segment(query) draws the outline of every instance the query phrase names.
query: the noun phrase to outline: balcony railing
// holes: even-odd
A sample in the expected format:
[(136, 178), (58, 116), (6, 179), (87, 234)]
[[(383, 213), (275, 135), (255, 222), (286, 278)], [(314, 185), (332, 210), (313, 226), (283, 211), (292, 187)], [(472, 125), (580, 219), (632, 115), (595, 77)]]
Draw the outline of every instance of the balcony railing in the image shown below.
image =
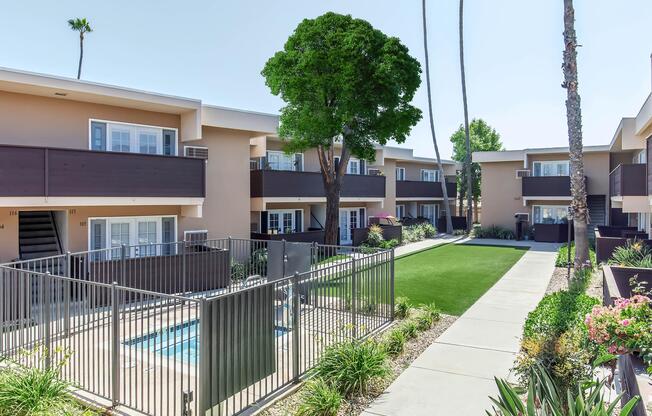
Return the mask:
[[(250, 174), (250, 189), (251, 197), (326, 197), (321, 172), (306, 172), (271, 170), (252, 170)], [(341, 197), (370, 198), (385, 198), (385, 177), (376, 175), (346, 175), (343, 179)]]
[[(443, 197), (443, 190), (440, 182), (412, 181), (396, 181), (396, 198), (439, 198)], [(447, 193), (449, 198), (456, 198), (456, 184), (448, 182), (446, 184)]]
[(609, 174), (610, 184), (610, 196), (614, 196), (618, 197), (623, 196), (643, 196), (647, 195), (646, 175), (646, 164), (620, 164)]
[(0, 197), (189, 197), (200, 198), (205, 196), (205, 162), (199, 159), (170, 156), (55, 148), (0, 145)]
[(570, 180), (570, 176), (527, 176), (522, 178), (522, 197), (571, 197)]

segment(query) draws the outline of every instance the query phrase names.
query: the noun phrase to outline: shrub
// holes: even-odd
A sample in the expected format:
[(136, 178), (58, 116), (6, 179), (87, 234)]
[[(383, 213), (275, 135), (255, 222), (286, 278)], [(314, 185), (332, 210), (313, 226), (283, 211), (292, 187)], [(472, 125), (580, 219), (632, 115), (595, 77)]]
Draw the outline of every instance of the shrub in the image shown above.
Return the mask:
[(380, 247), (385, 241), (383, 234), (383, 229), (379, 225), (375, 224), (369, 227), (367, 238), (365, 244), (371, 247)]
[(515, 238), (514, 234), (511, 230), (501, 227), (494, 225), (488, 227), (484, 227), (478, 226), (474, 227), (472, 233), (475, 238), (484, 239), (494, 239), (511, 240)]
[[(624, 405), (620, 411), (616, 410), (614, 404), (620, 401), (622, 394), (614, 398), (611, 405), (605, 402), (604, 395), (606, 380), (602, 380), (588, 383), (568, 389), (558, 386), (545, 368), (541, 366), (535, 366), (531, 372), (527, 397), (523, 398), (521, 392), (504, 380), (495, 379), (499, 393), (498, 398), (491, 397), (490, 399), (494, 404), (492, 411), (495, 416), (546, 416), (551, 415), (598, 416), (630, 416), (639, 399), (637, 396)], [(487, 411), (488, 416), (493, 414)]]
[(402, 232), (403, 242), (406, 243), (421, 241), (427, 238), (431, 238), (435, 236), (437, 232), (436, 228), (428, 222), (423, 222), (421, 223), (402, 227)]
[(611, 257), (608, 262), (609, 264), (628, 267), (652, 268), (652, 249), (640, 240), (636, 240), (632, 241), (629, 241), (626, 246), (618, 247), (613, 252)]
[(391, 249), (396, 247), (400, 245), (400, 242), (396, 239), (393, 239), (389, 240), (385, 240), (381, 243), (379, 247), (385, 249)]
[(405, 343), (407, 340), (405, 335), (400, 328), (395, 328), (390, 331), (386, 336), (383, 343), (385, 350), (389, 355), (393, 356), (397, 356), (403, 352)]
[(558, 336), (570, 328), (577, 326), (583, 326), (584, 317), (591, 311), (593, 306), (599, 303), (598, 299), (589, 296), (585, 294), (572, 291), (559, 291), (547, 295), (542, 299), (534, 310), (529, 313), (524, 326), (524, 338), (533, 338), (539, 336)]
[[(555, 266), (558, 267), (567, 267), (568, 253), (568, 244), (563, 244), (558, 250)], [(596, 267), (596, 256), (594, 248), (589, 248), (589, 255), (592, 267)], [(571, 244), (571, 266), (573, 266), (574, 259), (575, 253), (575, 244), (573, 241)]]
[(416, 337), (418, 333), (418, 328), (416, 323), (412, 320), (406, 320), (402, 323), (401, 323), (399, 327), (400, 329), (407, 339), (412, 339)]
[[(41, 369), (36, 367), (28, 368), (16, 365), (3, 368), (0, 372), (0, 415), (26, 416), (37, 415), (75, 415), (84, 413), (78, 407), (68, 391), (70, 384), (59, 379), (60, 372), (67, 361), (69, 354), (65, 354), (65, 358), (55, 364), (48, 370)], [(29, 353), (32, 359), (43, 361), (45, 357), (43, 350), (37, 349)]]
[(387, 354), (384, 348), (376, 342), (369, 340), (363, 341), (355, 340), (337, 344), (327, 348), (313, 370), (315, 375), (334, 387), (343, 395), (348, 397), (353, 394), (367, 392), (369, 384), (374, 380), (385, 377), (389, 372), (387, 361)]
[(579, 328), (574, 328), (558, 336), (547, 334), (524, 339), (518, 356), (516, 360), (515, 371), (522, 385), (527, 386), (531, 372), (538, 364), (545, 368), (558, 386), (565, 390), (569, 389), (577, 385), (582, 381), (591, 379), (592, 375), (591, 363), (593, 359), (593, 354), (586, 346), (586, 333)]
[(316, 378), (307, 382), (302, 392), (301, 398), (302, 402), (296, 414), (299, 416), (336, 416), (342, 403), (342, 396), (337, 390), (320, 378)]
[(418, 226), (422, 228), (423, 232), (425, 238), (434, 238), (437, 232), (436, 227), (429, 223), (423, 223), (418, 225)]
[(411, 305), (407, 297), (397, 297), (395, 300), (395, 317), (399, 319), (403, 319), (408, 317), (410, 312)]
[(421, 308), (425, 313), (429, 314), (433, 321), (434, 322), (439, 321), (439, 320), (441, 316), (441, 311), (436, 307), (435, 303), (431, 303), (421, 307)]
[(421, 311), (414, 317), (414, 321), (418, 330), (421, 331), (425, 331), (431, 328), (433, 323), (433, 319), (431, 315), (429, 313), (422, 311)]

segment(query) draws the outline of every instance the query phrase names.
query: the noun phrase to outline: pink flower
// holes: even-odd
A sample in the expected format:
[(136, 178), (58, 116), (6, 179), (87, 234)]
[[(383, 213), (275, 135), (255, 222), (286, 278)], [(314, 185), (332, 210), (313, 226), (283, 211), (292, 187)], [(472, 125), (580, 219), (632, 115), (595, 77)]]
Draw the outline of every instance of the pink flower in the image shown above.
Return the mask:
[(630, 320), (628, 319), (623, 319), (621, 322), (622, 325), (624, 326), (628, 326), (630, 324)]
[(617, 348), (617, 346), (613, 344), (608, 347), (608, 352), (612, 354), (614, 354), (616, 352)]

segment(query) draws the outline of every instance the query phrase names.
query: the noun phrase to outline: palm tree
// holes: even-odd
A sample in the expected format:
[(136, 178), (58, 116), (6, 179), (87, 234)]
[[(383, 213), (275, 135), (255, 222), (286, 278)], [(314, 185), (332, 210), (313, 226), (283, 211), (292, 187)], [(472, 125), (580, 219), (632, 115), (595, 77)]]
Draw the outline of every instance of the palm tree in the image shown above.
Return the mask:
[(450, 209), (448, 196), (443, 168), (442, 165), (436, 137), (434, 125), (433, 110), (431, 92), (431, 88), (429, 72), (429, 63), (427, 37), (426, 1), (427, 0), (422, 0), (423, 33), (425, 57), (426, 78), (429, 114), (430, 128), (438, 165), (439, 179), (441, 183), (442, 189), (446, 220), (446, 232), (450, 234), (453, 230)]
[(563, 55), (563, 67), (564, 80), (562, 87), (567, 90), (566, 110), (569, 140), (570, 176), (572, 201), (570, 213), (574, 222), (575, 250), (574, 266), (576, 271), (586, 266), (589, 259), (589, 253), (587, 227), (589, 216), (587, 205), (587, 201), (583, 162), (582, 127), (580, 97), (578, 90), (577, 55), (576, 47), (577, 43), (576, 34), (574, 26), (574, 9), (572, 0), (564, 0), (564, 41), (565, 47)]
[(74, 31), (78, 31), (80, 38), (80, 54), (79, 59), (77, 79), (80, 79), (82, 65), (83, 55), (83, 49), (84, 35), (93, 31), (90, 24), (86, 18), (77, 18), (75, 19), (69, 19), (68, 22), (70, 28)]
[(466, 155), (464, 164), (465, 164), (464, 168), (466, 172), (466, 178), (467, 182), (466, 187), (467, 211), (466, 215), (467, 221), (467, 231), (471, 232), (473, 221), (473, 213), (471, 208), (473, 197), (473, 184), (472, 161), (469, 126), (468, 115), (467, 94), (466, 90), (465, 71), (463, 37), (463, 0), (459, 0), (459, 44), (460, 62), (461, 80), (463, 100), (465, 139)]

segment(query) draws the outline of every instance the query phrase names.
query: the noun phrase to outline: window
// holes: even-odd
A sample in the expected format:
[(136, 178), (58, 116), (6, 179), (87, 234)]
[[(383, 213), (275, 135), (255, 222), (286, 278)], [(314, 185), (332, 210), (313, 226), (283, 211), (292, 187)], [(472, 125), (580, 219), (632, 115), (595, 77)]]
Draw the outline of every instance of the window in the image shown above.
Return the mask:
[(90, 125), (90, 134), (89, 147), (93, 150), (141, 153), (146, 154), (177, 155), (177, 130), (157, 127), (125, 123), (91, 120)]
[(533, 162), (533, 176), (569, 176), (569, 161), (541, 161), (539, 162)]
[(439, 180), (439, 174), (438, 170), (430, 169), (422, 169), (421, 172), (421, 180), (427, 182), (438, 182)]
[(360, 159), (350, 158), (349, 163), (347, 167), (347, 174), (353, 174), (357, 175), (361, 174), (360, 165)]
[(176, 238), (176, 217), (170, 216), (168, 217), (121, 217), (89, 218), (89, 250), (97, 250), (111, 248), (110, 258), (120, 257), (120, 250), (114, 249), (125, 245), (130, 247), (126, 256), (144, 256), (164, 254), (169, 254), (174, 251), (174, 247), (167, 247), (165, 243), (173, 243)]
[(438, 209), (438, 205), (434, 204), (422, 204), (424, 205), (420, 205), (420, 216), (424, 218), (428, 219), (431, 224), (436, 225), (436, 221), (438, 217), (437, 214)]
[(303, 171), (303, 154), (287, 154), (281, 151), (267, 151), (267, 165), (268, 169), (274, 170), (289, 171)]
[(401, 167), (397, 167), (396, 170), (396, 180), (399, 181), (404, 181), (405, 179), (405, 168)]
[(405, 205), (396, 205), (396, 218), (401, 219), (405, 217)]
[(547, 206), (535, 205), (533, 208), (533, 224), (556, 224), (567, 223), (568, 206)]
[(634, 157), (634, 158), (633, 162), (639, 164), (645, 164), (646, 162), (646, 150), (641, 150), (641, 151), (637, 153)]
[(267, 233), (278, 234), (286, 234), (300, 231), (301, 225), (303, 222), (302, 220), (303, 210), (272, 210), (267, 212)]

